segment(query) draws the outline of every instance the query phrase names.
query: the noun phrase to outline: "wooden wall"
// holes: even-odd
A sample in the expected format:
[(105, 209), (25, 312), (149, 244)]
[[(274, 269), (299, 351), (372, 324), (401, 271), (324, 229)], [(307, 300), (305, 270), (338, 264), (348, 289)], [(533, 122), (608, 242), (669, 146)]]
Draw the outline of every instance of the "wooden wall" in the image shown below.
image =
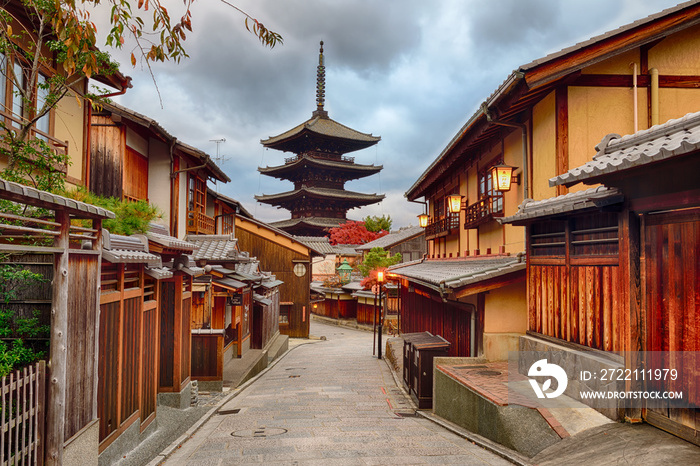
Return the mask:
[(141, 382), (142, 367), (141, 363), (143, 343), (142, 317), (144, 285), (144, 275), (143, 266), (139, 264), (114, 264), (103, 262), (101, 279), (104, 284), (100, 298), (99, 367), (98, 402), (100, 452), (104, 449), (127, 428), (140, 417), (140, 407), (142, 387)]
[(191, 373), (191, 310), (192, 304), (191, 277), (177, 272), (174, 278), (161, 281), (159, 311), (160, 322), (159, 337), (160, 341), (159, 392), (180, 392), (189, 381)]
[(535, 224), (528, 228), (530, 248), (528, 274), (528, 330), (562, 340), (605, 351), (624, 351), (624, 343), (626, 304), (625, 295), (622, 291), (626, 284), (620, 271), (618, 213), (598, 213), (573, 216), (565, 221), (551, 221)]
[(109, 116), (93, 115), (90, 138), (89, 171), (89, 191), (99, 195), (121, 199), (122, 195), (123, 158), (126, 150), (126, 137), (124, 128), (114, 123)]
[[(401, 333), (411, 333), (427, 331), (434, 335), (438, 335), (450, 342), (449, 356), (463, 357), (474, 356), (470, 352), (470, 335), (471, 313), (470, 306), (453, 303), (445, 302), (431, 290), (420, 285), (410, 284), (404, 280), (399, 288), (399, 294), (401, 302), (400, 329)], [(477, 322), (477, 334), (480, 326)]]
[(198, 335), (192, 335), (192, 378), (199, 380), (223, 380), (223, 335)]
[[(236, 236), (241, 250), (249, 252), (251, 256), (257, 257), (260, 262), (260, 269), (273, 273), (280, 280), (284, 282), (280, 287), (280, 303), (291, 303), (288, 322), (279, 324), (280, 332), (291, 337), (307, 338), (309, 334), (310, 293), (311, 271), (310, 256), (301, 254), (269, 239), (248, 231), (240, 227), (236, 227)], [(305, 276), (297, 277), (293, 272), (294, 260), (303, 262), (307, 269)]]

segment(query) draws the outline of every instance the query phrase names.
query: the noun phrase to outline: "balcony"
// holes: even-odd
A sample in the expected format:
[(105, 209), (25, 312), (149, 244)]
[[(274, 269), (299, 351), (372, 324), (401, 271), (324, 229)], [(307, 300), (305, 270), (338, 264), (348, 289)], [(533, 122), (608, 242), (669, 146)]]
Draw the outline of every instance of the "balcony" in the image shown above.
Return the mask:
[(192, 211), (188, 211), (187, 233), (192, 234), (215, 234), (216, 232), (214, 218), (207, 216), (200, 212)]
[(454, 229), (459, 228), (459, 214), (449, 214), (445, 217), (437, 220), (427, 226), (425, 231), (426, 239), (431, 239), (436, 237), (448, 235)]
[[(312, 157), (312, 158), (328, 160), (335, 161), (339, 161), (351, 163), (354, 163), (355, 157), (343, 156), (339, 157), (321, 153), (315, 153), (313, 154), (302, 154), (304, 155), (308, 155)], [(290, 164), (296, 162), (301, 157), (296, 156), (292, 156), (294, 157), (284, 158), (285, 164)]]
[(503, 211), (503, 195), (499, 194), (486, 196), (477, 202), (468, 206), (465, 210), (465, 218), (464, 229), (472, 229), (495, 218), (504, 216)]
[[(60, 156), (67, 156), (68, 152), (68, 142), (59, 140), (53, 136), (40, 130), (35, 127), (30, 128), (29, 136), (30, 140), (33, 139), (44, 140), (54, 152)], [(21, 124), (21, 120), (13, 114), (8, 112), (0, 111), (0, 119), (3, 119), (9, 129), (19, 130)], [(62, 173), (66, 173), (68, 167), (67, 163), (58, 164), (54, 163), (52, 168)], [(37, 155), (30, 154), (28, 157), (31, 161), (36, 159)], [(6, 143), (2, 142), (3, 146)]]

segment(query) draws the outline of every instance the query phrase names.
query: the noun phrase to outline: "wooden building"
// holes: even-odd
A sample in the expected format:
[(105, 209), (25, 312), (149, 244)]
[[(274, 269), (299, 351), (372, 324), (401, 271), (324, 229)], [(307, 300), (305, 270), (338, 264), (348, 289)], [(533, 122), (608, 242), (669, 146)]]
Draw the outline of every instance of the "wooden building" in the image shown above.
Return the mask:
[(85, 184), (92, 193), (122, 199), (145, 200), (159, 207), (163, 214), (163, 220), (168, 226), (169, 234), (180, 239), (186, 234), (216, 234), (216, 229), (213, 199), (207, 195), (207, 184), (212, 181), (229, 182), (229, 177), (221, 171), (206, 153), (186, 144), (170, 134), (154, 120), (115, 103), (103, 104), (101, 111), (92, 113), (90, 128), (90, 150), (88, 162), (88, 178)]
[(391, 232), (387, 235), (370, 242), (366, 243), (355, 248), (358, 252), (362, 252), (363, 258), (372, 249), (376, 247), (382, 248), (392, 256), (396, 254), (401, 254), (401, 262), (408, 262), (421, 259), (427, 252), (427, 245), (425, 237), (425, 230), (420, 227), (407, 227), (397, 231)]
[(291, 337), (308, 338), (311, 307), (310, 301), (311, 265), (314, 258), (323, 255), (311, 246), (306, 244), (282, 230), (248, 217), (237, 215), (235, 219), (235, 236), (241, 249), (256, 257), (260, 263), (260, 268), (273, 274), (284, 283), (279, 288), (280, 309), (279, 326), (280, 333)]
[[(580, 187), (550, 186), (548, 180), (590, 160), (590, 149), (609, 133), (627, 134), (700, 109), (700, 65), (693, 52), (700, 44), (700, 5), (690, 1), (519, 67), (492, 93), (406, 193), (408, 200), (425, 199), (431, 221), (427, 227), (428, 257), (418, 263), (397, 265), (392, 272), (400, 282), (402, 332), (430, 331), (451, 341), (450, 354), (461, 356), (483, 355), (489, 360), (501, 360), (518, 347), (521, 335), (528, 331), (528, 298), (524, 259), (516, 255), (527, 250), (524, 228), (498, 223), (497, 218), (513, 216), (524, 199), (544, 199), (580, 190)], [(514, 167), (510, 191), (497, 191), (491, 168), (502, 164)], [(589, 228), (602, 227), (597, 219)], [(477, 340), (466, 344), (467, 337)]]
[[(66, 75), (55, 52), (50, 50), (48, 42), (55, 39), (51, 34), (51, 28), (44, 26), (43, 37), (37, 37), (38, 33), (35, 15), (30, 6), (25, 7), (22, 2), (15, 0), (3, 2), (2, 10), (10, 14), (10, 25), (15, 34), (25, 36), (23, 41), (18, 41), (24, 49), (25, 53), (0, 53), (0, 76), (2, 76), (0, 92), (0, 114), (9, 127), (18, 128), (23, 119), (34, 118), (34, 114), (41, 106), (41, 94), (46, 92), (38, 90), (38, 83), (45, 83), (55, 75)], [(88, 78), (78, 79), (72, 75), (70, 89), (49, 112), (38, 120), (30, 131), (30, 138), (43, 139), (54, 151), (69, 156), (70, 162), (67, 166), (53, 167), (64, 174), (67, 185), (79, 186), (84, 185), (87, 179), (87, 136), (90, 118), (90, 103), (83, 97), (88, 93), (89, 83)], [(92, 79), (115, 90), (117, 94), (121, 94), (131, 87), (130, 79), (118, 71), (109, 75), (93, 75)], [(38, 41), (44, 44), (40, 51), (42, 61), (46, 60), (46, 65), (41, 67), (33, 83), (29, 81), (29, 73), (32, 67), (33, 45)], [(20, 95), (20, 91), (12, 77), (15, 72), (20, 77), (22, 91), (27, 95)], [(0, 155), (0, 168), (6, 167), (8, 161), (6, 155)]]
[(224, 380), (224, 365), (233, 358), (240, 358), (250, 349), (264, 349), (279, 332), (280, 298), (279, 288), (282, 283), (275, 275), (262, 272), (258, 261), (239, 249), (236, 239), (231, 235), (187, 235), (186, 240), (195, 244), (197, 248), (192, 257), (207, 272), (194, 284), (195, 298), (191, 321), (192, 343), (192, 366), (193, 376), (205, 390), (222, 390)]
[(291, 219), (271, 223), (271, 225), (295, 235), (324, 236), (329, 228), (336, 227), (347, 221), (347, 210), (380, 202), (385, 195), (352, 192), (344, 189), (345, 182), (369, 176), (382, 170), (382, 166), (356, 164), (353, 158), (344, 155), (379, 143), (380, 138), (353, 130), (330, 119), (324, 109), (325, 97), (325, 68), (323, 64), (323, 42), (319, 56), (316, 108), (309, 120), (281, 134), (261, 141), (265, 147), (295, 154), (279, 166), (259, 168), (260, 173), (294, 183), (294, 190), (277, 194), (255, 196), (257, 201), (290, 210)]
[[(101, 208), (0, 179), (0, 199), (12, 201), (28, 208), (24, 216), (4, 217), (0, 223), (0, 251), (10, 254), (35, 253), (52, 255), (51, 320), (51, 343), (46, 388), (46, 393), (36, 393), (35, 410), (43, 410), (37, 426), (45, 434), (39, 439), (36, 432), (28, 434), (26, 440), (40, 443), (38, 462), (57, 465), (84, 462), (97, 463), (99, 426), (98, 399), (99, 282), (98, 278), (101, 259), (101, 223), (103, 219), (115, 217), (113, 213)], [(88, 219), (92, 224), (90, 228), (71, 227), (71, 220)], [(54, 213), (48, 217), (31, 218), (34, 207)], [(24, 431), (21, 437), (16, 429), (17, 439), (25, 440)], [(24, 463), (20, 455), (15, 461)], [(27, 418), (32, 414), (25, 411)]]
[[(550, 179), (551, 186), (603, 185), (545, 200), (524, 202), (516, 214), (503, 221), (526, 226), (528, 234), (528, 334), (522, 347), (540, 350), (560, 348), (562, 353), (587, 350), (608, 358), (612, 367), (634, 370), (677, 367), (678, 379), (667, 383), (657, 380), (630, 381), (628, 386), (647, 391), (682, 390), (687, 406), (680, 408), (667, 401), (660, 406), (641, 402), (635, 407), (626, 406), (619, 414), (631, 420), (643, 420), (699, 445), (700, 415), (700, 393), (697, 389), (697, 380), (700, 373), (694, 355), (700, 348), (700, 187), (696, 174), (700, 168), (700, 112), (627, 136), (607, 135), (597, 147), (593, 160)], [(573, 373), (579, 384), (591, 384)]]

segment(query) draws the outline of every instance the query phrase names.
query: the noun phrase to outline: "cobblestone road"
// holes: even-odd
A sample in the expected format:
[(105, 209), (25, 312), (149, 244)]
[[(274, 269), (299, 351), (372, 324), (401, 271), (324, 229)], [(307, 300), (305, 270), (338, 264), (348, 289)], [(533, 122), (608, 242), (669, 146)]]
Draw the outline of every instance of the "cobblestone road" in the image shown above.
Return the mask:
[(372, 357), (372, 335), (364, 332), (312, 322), (311, 335), (326, 336), (328, 340), (301, 345), (294, 349), (266, 373), (220, 409), (224, 414), (216, 414), (167, 460), (166, 465), (236, 465), (253, 463), (315, 465), (420, 464), (501, 465), (511, 464), (421, 417), (402, 417), (394, 414), (405, 407), (405, 400), (385, 362)]

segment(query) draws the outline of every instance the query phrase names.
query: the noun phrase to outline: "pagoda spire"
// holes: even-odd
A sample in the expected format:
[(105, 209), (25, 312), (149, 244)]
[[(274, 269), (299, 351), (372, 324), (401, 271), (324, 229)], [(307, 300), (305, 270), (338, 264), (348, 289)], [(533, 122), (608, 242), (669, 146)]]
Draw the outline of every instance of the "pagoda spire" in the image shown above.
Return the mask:
[(325, 70), (323, 52), (323, 41), (320, 41), (319, 63), (317, 69), (317, 82), (316, 97), (317, 109), (313, 112), (313, 116), (328, 117), (327, 113), (324, 109), (325, 97)]

